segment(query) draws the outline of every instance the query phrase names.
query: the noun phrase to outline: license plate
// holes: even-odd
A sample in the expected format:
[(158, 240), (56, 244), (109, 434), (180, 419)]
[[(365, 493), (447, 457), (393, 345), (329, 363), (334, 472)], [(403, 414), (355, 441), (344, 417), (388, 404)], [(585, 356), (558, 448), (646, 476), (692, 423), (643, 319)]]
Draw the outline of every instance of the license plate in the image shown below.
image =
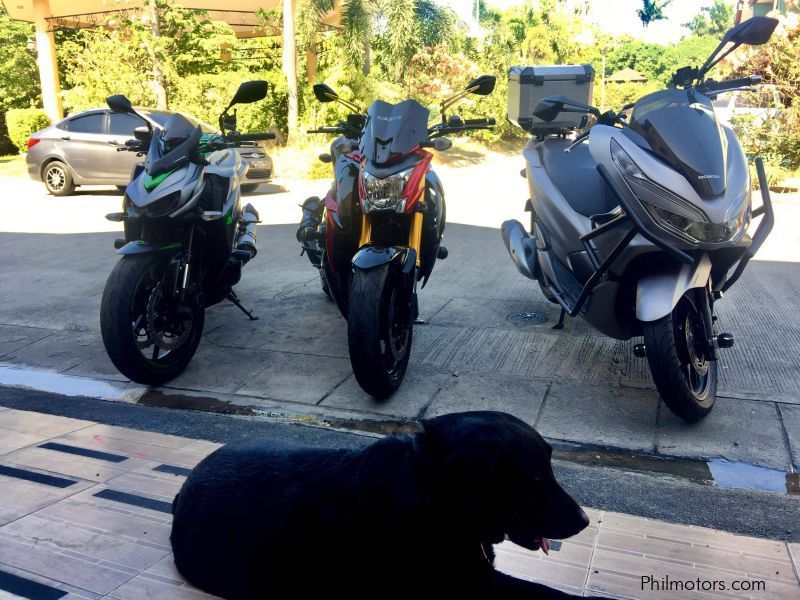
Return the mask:
[(250, 168), (253, 169), (265, 169), (269, 166), (268, 165), (265, 161), (250, 161)]

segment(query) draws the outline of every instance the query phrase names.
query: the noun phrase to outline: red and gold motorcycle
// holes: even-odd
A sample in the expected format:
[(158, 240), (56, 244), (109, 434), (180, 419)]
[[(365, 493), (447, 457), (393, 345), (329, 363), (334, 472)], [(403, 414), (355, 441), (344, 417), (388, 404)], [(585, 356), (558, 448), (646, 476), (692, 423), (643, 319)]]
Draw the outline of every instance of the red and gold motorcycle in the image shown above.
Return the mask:
[(485, 75), (476, 78), (461, 92), (441, 102), (442, 122), (428, 126), (430, 112), (413, 98), (394, 105), (377, 99), (364, 115), (357, 105), (339, 97), (327, 84), (314, 85), (315, 97), (322, 102), (338, 102), (354, 112), (334, 127), (324, 127), (308, 132), (337, 134), (329, 152), (320, 156), (320, 161), (333, 163), (334, 183), (324, 199), (313, 197), (306, 200), (297, 236), (313, 266), (320, 270), (323, 289), (332, 299), (348, 322), (348, 341), (351, 363), (358, 384), (375, 398), (387, 398), (399, 388), (407, 368), (413, 336), (413, 326), (418, 316), (417, 285), (425, 287), (437, 259), (446, 259), (448, 252), (442, 242), (446, 213), (443, 187), (431, 165), (433, 156), (426, 148), (444, 151), (453, 146), (445, 135), (493, 127), (494, 119), (463, 120), (458, 115), (446, 116), (446, 110), (470, 94), (487, 95), (493, 91), (496, 77)]

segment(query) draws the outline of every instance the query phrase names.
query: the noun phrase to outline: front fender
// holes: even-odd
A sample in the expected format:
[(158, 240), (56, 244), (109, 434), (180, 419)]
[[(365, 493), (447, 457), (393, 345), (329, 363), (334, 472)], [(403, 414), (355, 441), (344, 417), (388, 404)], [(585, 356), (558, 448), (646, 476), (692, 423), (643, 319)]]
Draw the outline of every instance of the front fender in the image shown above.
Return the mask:
[(355, 255), (352, 260), (353, 267), (363, 270), (369, 270), (386, 264), (392, 262), (400, 262), (403, 266), (403, 271), (408, 272), (416, 263), (416, 254), (415, 250), (405, 247), (390, 247), (364, 246)]
[(705, 287), (710, 276), (711, 268), (711, 262), (707, 254), (703, 254), (701, 259), (693, 265), (682, 264), (669, 270), (663, 270), (644, 277), (639, 280), (637, 285), (636, 306), (636, 316), (639, 321), (650, 322), (660, 319), (671, 313), (680, 299), (689, 289)]
[(130, 255), (152, 253), (169, 251), (179, 249), (181, 248), (181, 242), (175, 242), (155, 244), (145, 242), (141, 240), (135, 240), (126, 244), (116, 252), (120, 255)]

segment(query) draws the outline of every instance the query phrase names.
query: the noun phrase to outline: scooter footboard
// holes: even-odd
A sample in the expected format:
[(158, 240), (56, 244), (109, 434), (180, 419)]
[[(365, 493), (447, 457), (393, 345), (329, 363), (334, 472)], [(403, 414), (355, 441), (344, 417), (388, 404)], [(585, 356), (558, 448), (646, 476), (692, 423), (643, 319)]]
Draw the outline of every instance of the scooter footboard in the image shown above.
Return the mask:
[(671, 313), (682, 296), (690, 289), (705, 287), (711, 274), (711, 261), (707, 254), (703, 254), (702, 258), (693, 265), (682, 264), (671, 269), (657, 272), (643, 277), (638, 281), (636, 299), (636, 316), (639, 321), (650, 322), (660, 319)]

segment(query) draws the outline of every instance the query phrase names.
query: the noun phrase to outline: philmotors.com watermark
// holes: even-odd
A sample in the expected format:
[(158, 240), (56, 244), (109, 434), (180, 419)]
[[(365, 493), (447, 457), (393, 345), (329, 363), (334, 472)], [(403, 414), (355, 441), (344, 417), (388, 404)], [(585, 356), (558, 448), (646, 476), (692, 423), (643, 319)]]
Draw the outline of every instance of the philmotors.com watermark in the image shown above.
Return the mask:
[(682, 592), (703, 591), (749, 591), (762, 592), (766, 590), (766, 582), (762, 580), (753, 580), (747, 579), (730, 581), (707, 579), (672, 579), (667, 575), (661, 578), (651, 575), (641, 575), (641, 590)]

